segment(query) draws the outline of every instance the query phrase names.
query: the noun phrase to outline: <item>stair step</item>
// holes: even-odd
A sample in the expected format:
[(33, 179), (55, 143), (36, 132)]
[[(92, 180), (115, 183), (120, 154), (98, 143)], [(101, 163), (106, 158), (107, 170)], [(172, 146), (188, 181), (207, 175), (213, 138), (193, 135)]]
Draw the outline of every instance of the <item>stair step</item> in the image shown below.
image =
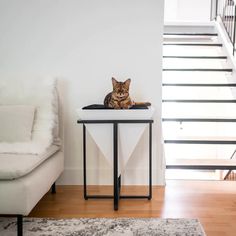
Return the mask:
[(163, 143), (168, 144), (227, 144), (225, 145), (230, 144), (228, 145), (232, 144), (236, 144), (236, 140), (215, 140), (217, 139), (209, 140), (203, 139), (199, 140), (195, 139), (196, 140), (191, 139), (193, 140), (187, 139), (167, 139), (163, 141), (165, 142)]
[(179, 45), (173, 45), (167, 44), (169, 45), (163, 45), (163, 55), (166, 56), (225, 56), (225, 54), (222, 49), (222, 47), (218, 47), (199, 45), (198, 46), (190, 45), (186, 46), (178, 44)]
[(218, 36), (218, 34), (216, 33), (165, 33), (162, 35), (172, 35), (187, 36)]
[(171, 68), (166, 69), (168, 68), (163, 68), (163, 71), (187, 71), (185, 72), (190, 71), (197, 71), (201, 72), (199, 71), (204, 72), (208, 71), (217, 72), (231, 72), (234, 70), (230, 69), (223, 69), (207, 68), (209, 69), (201, 68), (187, 68), (189, 69), (184, 68), (180, 69), (181, 68), (175, 68), (169, 69)]
[(183, 103), (236, 103), (236, 100), (229, 100), (231, 99), (225, 100), (213, 100), (203, 99), (197, 100), (199, 99), (192, 99), (194, 100), (190, 99), (189, 100), (181, 99), (163, 99), (162, 102), (168, 102)]
[(228, 100), (226, 101), (230, 100), (230, 102), (235, 99), (234, 94), (236, 94), (236, 87), (222, 86), (221, 87), (217, 86), (194, 86), (190, 88), (187, 86), (163, 86), (162, 92), (162, 96), (163, 100), (192, 100), (196, 101), (209, 100), (217, 101), (221, 100), (223, 101)]
[(189, 83), (163, 83), (162, 86), (175, 86), (179, 87), (177, 86), (190, 87), (188, 86), (195, 87), (236, 87), (236, 83), (232, 83), (220, 84), (206, 84), (208, 83), (204, 84), (192, 83), (193, 84)]
[(162, 121), (165, 122), (236, 122), (236, 119), (230, 118), (162, 118)]
[(236, 128), (235, 123), (225, 122), (195, 122), (178, 122), (174, 121), (176, 122), (163, 122), (162, 126), (163, 132), (163, 138), (166, 140), (232, 140), (232, 139), (236, 141), (235, 135), (236, 131)]
[(165, 176), (166, 179), (169, 180), (196, 180), (213, 181), (217, 181), (222, 180), (220, 175), (219, 172), (220, 171), (212, 170), (201, 170), (183, 169), (166, 169)]
[(169, 160), (166, 165), (166, 168), (169, 169), (191, 169), (212, 170), (235, 170), (236, 168), (236, 160), (232, 159), (194, 159), (190, 160), (186, 159), (179, 159), (175, 160)]
[(168, 69), (199, 69), (197, 68), (204, 69), (221, 69), (230, 68), (230, 66), (227, 60), (223, 59), (213, 60), (205, 59), (198, 60), (200, 59), (194, 59), (188, 60), (180, 58), (163, 58), (163, 68)]
[(232, 76), (232, 72), (227, 72), (207, 71), (201, 72), (203, 71), (163, 71), (163, 83), (181, 83), (186, 84), (193, 83), (198, 84), (196, 83), (203, 84), (216, 84), (225, 83), (223, 84), (232, 83), (236, 83), (235, 79)]
[(163, 58), (175, 58), (179, 59), (177, 58), (184, 59), (227, 59), (227, 56), (163, 56)]
[(223, 117), (232, 118), (232, 119), (236, 117), (236, 103), (186, 103), (182, 102), (176, 103), (171, 102), (167, 102), (162, 104), (162, 113), (163, 117), (174, 118), (189, 118), (190, 116), (194, 118), (197, 117), (202, 117), (219, 118)]
[(164, 46), (197, 46), (212, 47), (220, 47), (224, 46), (220, 43), (163, 43)]
[(216, 37), (212, 38), (213, 37), (205, 37), (201, 36), (195, 37), (179, 36), (164, 36), (163, 41), (163, 43), (222, 43), (218, 41)]
[(186, 159), (190, 160), (193, 159), (214, 159), (223, 158), (230, 159), (230, 158), (235, 150), (235, 144), (221, 145), (223, 144), (208, 144), (210, 145), (202, 144), (192, 144), (186, 143), (188, 144), (181, 143), (183, 144), (175, 143), (167, 143), (169, 144), (164, 144), (165, 152), (165, 157), (168, 162), (168, 160), (179, 159)]

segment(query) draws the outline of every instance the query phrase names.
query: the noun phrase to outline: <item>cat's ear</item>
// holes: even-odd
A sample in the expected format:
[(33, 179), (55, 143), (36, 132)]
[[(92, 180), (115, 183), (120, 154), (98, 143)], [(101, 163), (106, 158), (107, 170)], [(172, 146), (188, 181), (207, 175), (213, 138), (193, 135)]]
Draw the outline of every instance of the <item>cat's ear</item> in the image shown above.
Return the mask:
[(118, 82), (114, 77), (112, 77), (112, 82), (114, 88)]
[(127, 79), (124, 83), (127, 88), (129, 88), (131, 81), (130, 77), (129, 79)]

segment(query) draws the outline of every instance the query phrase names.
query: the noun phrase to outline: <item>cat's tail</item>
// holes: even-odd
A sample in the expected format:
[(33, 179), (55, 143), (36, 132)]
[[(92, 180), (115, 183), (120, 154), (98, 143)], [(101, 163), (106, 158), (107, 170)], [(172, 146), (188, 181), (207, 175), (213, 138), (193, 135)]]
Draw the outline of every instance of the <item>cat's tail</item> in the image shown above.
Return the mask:
[(149, 102), (134, 102), (134, 105), (147, 106), (151, 106), (151, 103)]

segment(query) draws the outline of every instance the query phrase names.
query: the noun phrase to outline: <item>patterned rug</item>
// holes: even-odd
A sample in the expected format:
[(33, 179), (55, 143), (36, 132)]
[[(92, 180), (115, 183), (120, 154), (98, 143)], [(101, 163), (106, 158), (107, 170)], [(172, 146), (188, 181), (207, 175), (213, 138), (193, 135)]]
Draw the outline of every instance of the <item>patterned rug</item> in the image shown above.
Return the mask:
[[(204, 231), (199, 221), (195, 219), (170, 219), (148, 218), (99, 218), (61, 219), (59, 220), (55, 219), (33, 218), (24, 218), (24, 236), (143, 236), (147, 235), (154, 236), (205, 236)], [(16, 236), (16, 222), (14, 218), (0, 218), (0, 236)]]

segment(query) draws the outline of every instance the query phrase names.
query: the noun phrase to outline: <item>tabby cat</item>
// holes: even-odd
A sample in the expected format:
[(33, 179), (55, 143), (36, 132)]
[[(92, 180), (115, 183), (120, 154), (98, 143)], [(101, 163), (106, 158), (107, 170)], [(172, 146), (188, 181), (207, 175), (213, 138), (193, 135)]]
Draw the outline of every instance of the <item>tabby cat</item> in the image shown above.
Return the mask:
[(132, 79), (128, 79), (124, 82), (119, 82), (114, 78), (112, 78), (113, 91), (106, 95), (104, 102), (105, 107), (109, 108), (120, 109), (128, 109), (135, 105), (144, 105), (149, 106), (152, 105), (148, 102), (136, 102), (132, 101), (129, 95), (129, 88), (131, 80)]

